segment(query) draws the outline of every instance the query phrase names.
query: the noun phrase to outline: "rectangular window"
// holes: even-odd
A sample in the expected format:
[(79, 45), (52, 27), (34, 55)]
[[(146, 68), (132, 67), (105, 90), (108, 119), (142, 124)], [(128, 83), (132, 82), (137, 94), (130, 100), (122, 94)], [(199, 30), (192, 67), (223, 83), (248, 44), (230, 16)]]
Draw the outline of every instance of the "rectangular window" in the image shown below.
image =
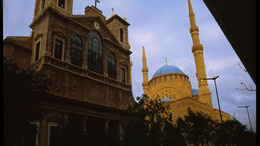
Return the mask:
[(62, 48), (63, 42), (59, 40), (56, 39), (55, 42), (55, 46), (54, 57), (58, 59), (62, 59)]
[(126, 82), (125, 77), (125, 69), (123, 68), (121, 68), (121, 80), (124, 84)]
[(58, 123), (54, 122), (49, 122), (48, 125), (48, 146), (56, 146), (58, 141), (57, 140), (59, 136), (59, 130)]
[(40, 41), (36, 44), (35, 56), (35, 60), (36, 62), (39, 58), (39, 54), (40, 46)]
[(25, 145), (32, 146), (38, 146), (38, 139), (39, 135), (38, 130), (40, 126), (40, 122), (38, 121), (31, 121), (29, 127), (28, 126), (25, 138)]
[(45, 0), (42, 0), (41, 9), (44, 9), (45, 7)]

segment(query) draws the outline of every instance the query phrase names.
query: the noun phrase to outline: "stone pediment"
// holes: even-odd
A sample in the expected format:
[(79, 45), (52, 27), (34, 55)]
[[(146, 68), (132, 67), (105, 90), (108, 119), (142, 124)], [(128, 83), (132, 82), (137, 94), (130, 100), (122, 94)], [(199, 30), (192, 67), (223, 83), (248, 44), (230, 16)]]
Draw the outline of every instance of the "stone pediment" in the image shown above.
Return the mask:
[[(99, 32), (102, 37), (102, 39), (105, 39), (110, 41), (119, 46), (121, 46), (119, 42), (114, 35), (109, 29), (106, 25), (106, 21), (105, 21), (99, 16), (93, 16), (79, 15), (75, 15), (70, 18), (80, 24), (86, 28), (90, 30), (94, 30), (98, 32)], [(94, 26), (97, 24), (99, 26)]]

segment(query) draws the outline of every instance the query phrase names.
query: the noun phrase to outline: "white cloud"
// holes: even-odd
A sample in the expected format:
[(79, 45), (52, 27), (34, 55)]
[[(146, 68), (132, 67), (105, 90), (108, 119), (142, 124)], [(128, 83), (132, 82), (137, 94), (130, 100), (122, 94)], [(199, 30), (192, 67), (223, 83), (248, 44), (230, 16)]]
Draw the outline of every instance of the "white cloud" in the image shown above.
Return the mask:
[(223, 40), (226, 39), (222, 31), (218, 25), (219, 24), (217, 24), (212, 21), (209, 21), (199, 24), (200, 35), (201, 37), (202, 43), (218, 43)]
[(237, 56), (233, 56), (228, 58), (217, 58), (217, 56), (209, 58), (205, 64), (206, 64), (206, 70), (211, 74), (215, 74), (219, 72), (222, 72), (226, 70), (231, 71), (230, 68), (236, 66), (239, 61), (239, 60)]
[[(237, 93), (232, 93), (232, 98), (238, 103), (242, 103), (242, 101), (249, 101), (247, 102), (254, 100), (254, 96), (248, 96), (248, 94), (246, 94), (239, 92), (235, 92)], [(250, 92), (249, 90), (248, 92)]]

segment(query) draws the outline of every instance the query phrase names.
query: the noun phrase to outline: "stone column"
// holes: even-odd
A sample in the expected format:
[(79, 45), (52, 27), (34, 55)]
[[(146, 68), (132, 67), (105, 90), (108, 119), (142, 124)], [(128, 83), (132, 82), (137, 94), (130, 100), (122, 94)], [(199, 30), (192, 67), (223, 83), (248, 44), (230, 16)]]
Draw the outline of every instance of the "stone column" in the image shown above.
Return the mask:
[(120, 56), (116, 54), (115, 57), (116, 55), (116, 79), (117, 81), (121, 81), (121, 73), (120, 60)]
[(67, 32), (67, 37), (64, 49), (64, 61), (68, 63), (71, 63), (70, 57), (71, 47), (71, 43), (72, 33), (69, 29)]
[(88, 38), (86, 37), (82, 37), (83, 44), (83, 48), (81, 49), (83, 49), (82, 54), (82, 67), (86, 69), (89, 68), (87, 66), (88, 52)]
[(108, 134), (108, 131), (109, 123), (108, 119), (105, 119), (105, 123), (104, 128), (105, 133)]
[(43, 118), (40, 122), (39, 133), (39, 138), (38, 143), (39, 141), (38, 145), (41, 146), (47, 146), (48, 138), (48, 127), (47, 114), (45, 114), (44, 113)]
[(107, 61), (108, 51), (105, 44), (103, 46), (103, 72), (105, 77), (108, 77), (108, 65)]
[(123, 132), (123, 125), (121, 121), (119, 121), (118, 124), (118, 130), (119, 140), (122, 141), (123, 141), (123, 134), (122, 136)]
[(85, 135), (86, 131), (86, 117), (83, 117), (82, 129)]

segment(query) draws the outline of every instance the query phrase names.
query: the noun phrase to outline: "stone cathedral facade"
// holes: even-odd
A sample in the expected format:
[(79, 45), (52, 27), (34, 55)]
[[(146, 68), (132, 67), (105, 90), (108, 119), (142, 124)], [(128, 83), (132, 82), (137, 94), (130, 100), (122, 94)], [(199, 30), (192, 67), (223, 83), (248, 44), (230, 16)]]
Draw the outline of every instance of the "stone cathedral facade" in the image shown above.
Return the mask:
[[(198, 83), (198, 89), (192, 89), (191, 84), (189, 80), (189, 76), (185, 74), (182, 70), (175, 66), (169, 65), (167, 63), (156, 71), (153, 76), (149, 81), (148, 78), (148, 69), (146, 59), (145, 49), (143, 46), (143, 55), (142, 57), (143, 67), (142, 71), (143, 75), (143, 81), (142, 85), (144, 94), (150, 97), (150, 99), (154, 99), (158, 98), (166, 104), (170, 106), (170, 111), (172, 114), (174, 123), (177, 124), (179, 119), (184, 119), (184, 116), (188, 114), (188, 109), (192, 109), (191, 110), (205, 113), (211, 116), (213, 120), (218, 120), (220, 123), (220, 115), (218, 109), (213, 109), (211, 94), (211, 92), (209, 89), (207, 80), (204, 80), (207, 78), (203, 54), (203, 47), (200, 43), (198, 26), (196, 26), (195, 17), (190, 0), (188, 0), (189, 13), (190, 23), (191, 26), (190, 31), (193, 43), (192, 50), (194, 57), (195, 64), (196, 70), (196, 75)], [(223, 120), (231, 119), (231, 117), (228, 113), (221, 111)]]
[(119, 139), (122, 132), (122, 125), (126, 120), (136, 118), (133, 114), (127, 111), (128, 107), (135, 103), (132, 93), (131, 73), (130, 46), (128, 39), (128, 26), (130, 25), (126, 20), (115, 14), (107, 19), (103, 16), (102, 11), (93, 6), (85, 8), (85, 14), (77, 15), (72, 15), (73, 0), (35, 0), (35, 4), (33, 20), (29, 26), (32, 30), (31, 35), (23, 37), (15, 37), (9, 36), (4, 40), (3, 47), (3, 53), (5, 57), (18, 64), (18, 66), (25, 69), (32, 68), (47, 75), (50, 79), (56, 79), (51, 88), (53, 95), (42, 100), (42, 106), (46, 112), (42, 121), (33, 121), (37, 128), (36, 146), (47, 146), (52, 145), (52, 137), (57, 131), (57, 127), (60, 120), (65, 120), (68, 124), (74, 115), (78, 115), (80, 122), (85, 133), (90, 135), (100, 132), (106, 132), (112, 129), (116, 131), (116, 135)]

